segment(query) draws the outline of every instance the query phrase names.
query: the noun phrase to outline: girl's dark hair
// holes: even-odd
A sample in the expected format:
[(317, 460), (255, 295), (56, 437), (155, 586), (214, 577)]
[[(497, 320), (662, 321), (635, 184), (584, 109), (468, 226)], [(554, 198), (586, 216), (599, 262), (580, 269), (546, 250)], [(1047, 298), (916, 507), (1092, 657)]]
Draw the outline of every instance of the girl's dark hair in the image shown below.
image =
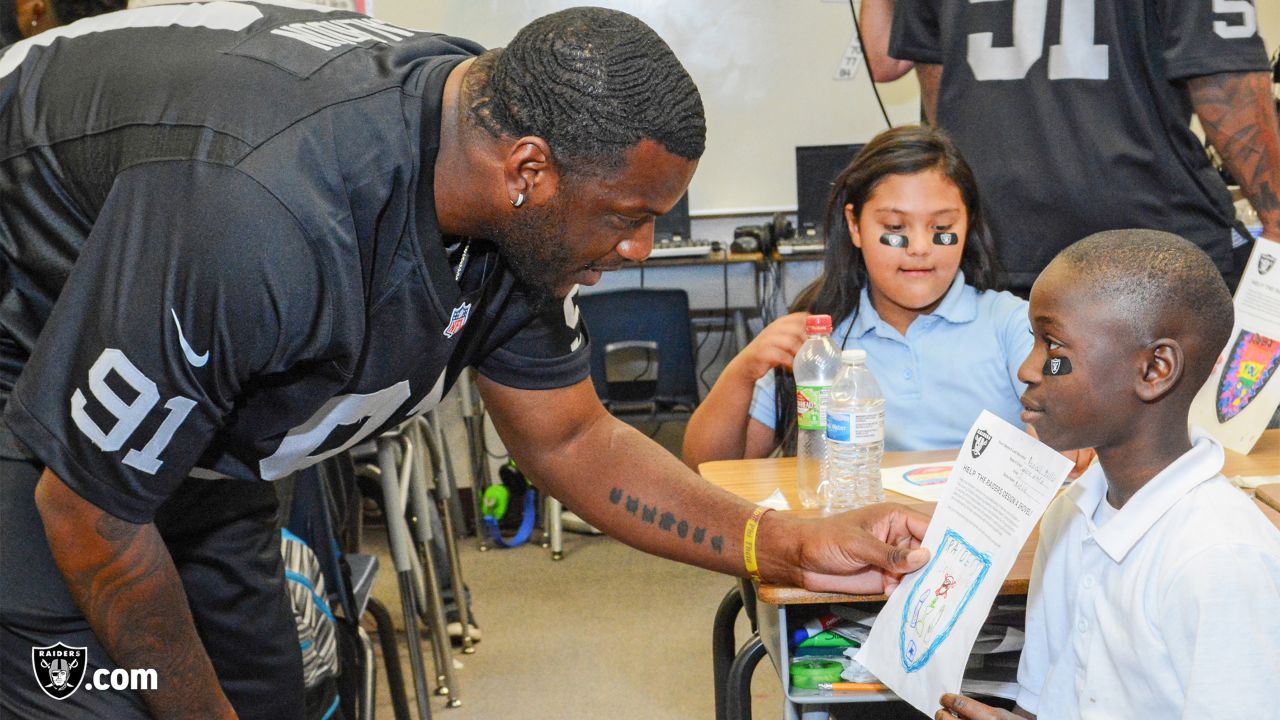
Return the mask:
[[(864, 147), (834, 181), (824, 220), (826, 241), (822, 274), (796, 297), (790, 310), (831, 315), (833, 328), (858, 312), (861, 293), (868, 281), (862, 254), (850, 241), (844, 217), (844, 206), (852, 205), (854, 217), (860, 216), (863, 207), (881, 182), (891, 175), (909, 175), (936, 169), (956, 184), (968, 213), (968, 230), (960, 264), (966, 283), (981, 291), (999, 288), (1000, 265), (994, 245), (983, 219), (977, 183), (970, 167), (947, 134), (936, 127), (913, 125), (893, 128), (878, 135)], [(775, 371), (775, 394), (776, 406), (775, 439), (788, 455), (796, 453), (795, 385), (793, 375), (778, 367)]]

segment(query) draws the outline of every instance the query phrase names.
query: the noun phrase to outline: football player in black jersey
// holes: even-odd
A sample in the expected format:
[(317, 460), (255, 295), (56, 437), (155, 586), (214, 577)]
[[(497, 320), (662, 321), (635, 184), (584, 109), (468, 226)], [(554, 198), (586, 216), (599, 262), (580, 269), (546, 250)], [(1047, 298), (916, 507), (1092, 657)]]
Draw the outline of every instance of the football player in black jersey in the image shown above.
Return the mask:
[[(718, 571), (823, 590), (881, 592), (924, 563), (924, 516), (888, 504), (812, 521), (767, 512), (705, 483), (676, 458), (603, 410), (588, 379), (588, 336), (573, 301), (573, 287), (650, 253), (655, 219), (683, 195), (704, 148), (704, 118), (696, 87), (664, 42), (635, 17), (603, 9), (574, 9), (533, 21), (506, 48), (486, 52), (469, 41), (401, 28), (353, 13), (255, 2), (150, 6), (93, 18), (19, 42), (0, 57), (0, 279), (0, 398), (7, 402), (0, 432), (0, 670), (0, 710), (17, 717), (289, 718), (300, 714), (301, 668), (273, 528), (274, 493), (267, 482), (332, 456), (435, 405), (463, 371), (471, 366), (502, 439), (528, 476), (594, 525), (643, 550)], [(32, 646), (88, 646), (88, 670), (155, 668), (160, 687), (147, 693), (81, 692), (56, 701), (28, 682)]]

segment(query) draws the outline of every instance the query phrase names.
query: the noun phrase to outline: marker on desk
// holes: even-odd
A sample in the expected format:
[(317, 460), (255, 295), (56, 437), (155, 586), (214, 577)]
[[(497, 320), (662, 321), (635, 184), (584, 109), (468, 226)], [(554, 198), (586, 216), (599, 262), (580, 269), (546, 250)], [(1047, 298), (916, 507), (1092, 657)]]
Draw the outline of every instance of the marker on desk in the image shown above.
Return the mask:
[(806, 640), (834, 626), (840, 621), (840, 617), (834, 614), (829, 614), (810, 620), (792, 631), (792, 646), (798, 646)]
[(888, 690), (887, 686), (879, 682), (833, 682), (829, 683), (817, 683), (817, 689), (821, 691), (840, 692), (866, 692), (883, 691)]

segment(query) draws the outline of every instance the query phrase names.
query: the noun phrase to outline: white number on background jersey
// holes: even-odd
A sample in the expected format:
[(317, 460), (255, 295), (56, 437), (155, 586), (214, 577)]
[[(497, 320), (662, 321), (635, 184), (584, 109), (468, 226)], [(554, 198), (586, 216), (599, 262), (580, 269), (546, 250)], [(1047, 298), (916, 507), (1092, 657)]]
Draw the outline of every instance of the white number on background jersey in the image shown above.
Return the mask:
[(1256, 9), (1250, 0), (1213, 0), (1213, 10), (1215, 14), (1237, 14), (1241, 16), (1242, 23), (1236, 26), (1223, 20), (1215, 20), (1213, 27), (1216, 34), (1225, 39), (1235, 39), (1252, 37), (1257, 31)]
[[(158, 402), (160, 397), (155, 383), (145, 376), (120, 350), (109, 348), (103, 351), (89, 370), (89, 390), (95, 398), (116, 420), (109, 430), (102, 430), (85, 410), (87, 399), (78, 388), (71, 397), (71, 415), (76, 426), (98, 447), (105, 452), (114, 452), (120, 449), (141, 424)], [(179, 396), (167, 401), (164, 406), (169, 412), (152, 437), (141, 450), (130, 449), (123, 462), (128, 465), (149, 474), (154, 474), (162, 464), (158, 456), (168, 445), (177, 429), (196, 405), (196, 401)], [(138, 394), (131, 402), (125, 402), (106, 382), (106, 377), (113, 371)]]
[[(993, 32), (971, 33), (967, 39), (967, 61), (978, 81), (1024, 79), (1033, 64), (1042, 57), (1049, 0), (969, 0), (970, 4), (1012, 1), (1012, 47), (995, 47)], [(1059, 44), (1049, 47), (1048, 76), (1050, 80), (1082, 79), (1091, 80), (1105, 80), (1109, 78), (1108, 45), (1095, 43), (1095, 0), (1062, 0)], [(1257, 31), (1256, 10), (1251, 0), (1213, 0), (1214, 14), (1240, 15), (1239, 25), (1220, 19), (1214, 21), (1213, 32), (1225, 39), (1251, 38)]]
[[(994, 32), (973, 33), (968, 36), (967, 55), (969, 65), (978, 81), (1023, 79), (1032, 65), (1042, 57), (1049, 0), (970, 0), (971, 3), (1012, 1), (1013, 45), (1009, 47), (994, 47)], [(1062, 0), (1060, 42), (1049, 48), (1048, 78), (1052, 80), (1065, 79), (1084, 79), (1105, 80), (1109, 77), (1108, 45), (1094, 43), (1095, 21), (1095, 0)]]

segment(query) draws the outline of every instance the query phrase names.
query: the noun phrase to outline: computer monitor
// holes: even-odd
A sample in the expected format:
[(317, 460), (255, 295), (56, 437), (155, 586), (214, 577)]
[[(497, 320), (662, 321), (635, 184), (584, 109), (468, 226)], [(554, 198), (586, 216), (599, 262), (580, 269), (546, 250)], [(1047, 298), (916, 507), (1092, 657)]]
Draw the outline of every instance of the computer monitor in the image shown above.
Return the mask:
[(686, 192), (669, 212), (656, 218), (654, 228), (654, 240), (655, 244), (686, 241), (691, 239), (691, 223), (689, 213), (689, 206), (688, 193)]
[(828, 201), (836, 178), (845, 169), (856, 154), (863, 148), (864, 144), (847, 144), (841, 145), (803, 146), (796, 147), (797, 203), (797, 240), (803, 242), (805, 238), (812, 238), (816, 243), (820, 241)]

